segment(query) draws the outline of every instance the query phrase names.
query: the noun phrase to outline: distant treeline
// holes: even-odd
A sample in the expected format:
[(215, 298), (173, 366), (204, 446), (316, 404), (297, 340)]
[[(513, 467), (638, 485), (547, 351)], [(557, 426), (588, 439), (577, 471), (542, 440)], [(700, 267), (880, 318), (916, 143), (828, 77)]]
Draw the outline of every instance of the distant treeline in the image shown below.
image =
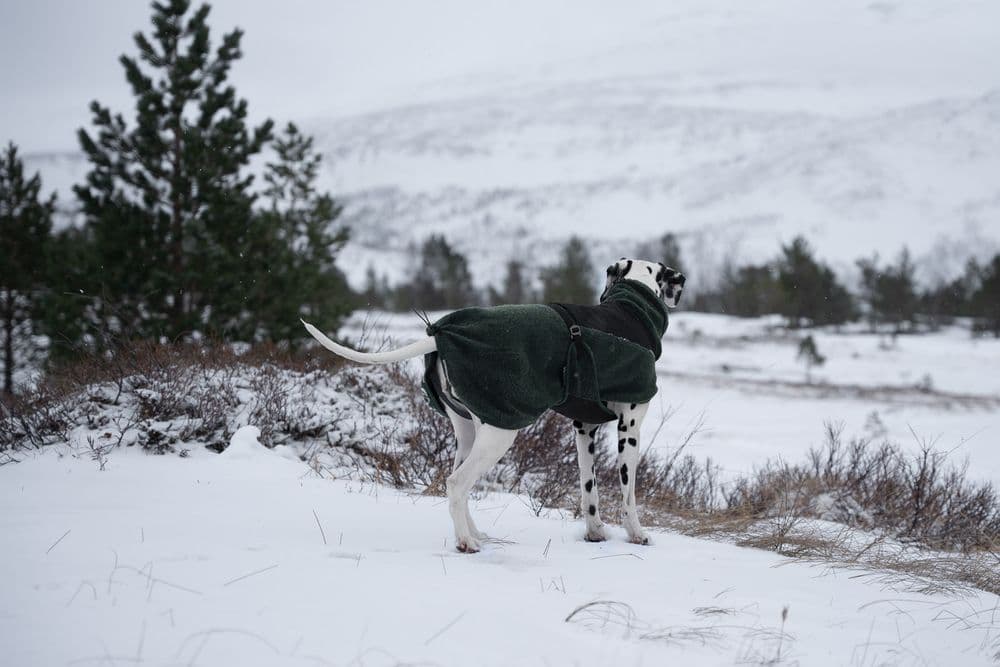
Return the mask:
[[(800, 237), (783, 246), (773, 260), (758, 264), (724, 263), (714, 284), (693, 289), (684, 309), (749, 317), (773, 314), (784, 316), (791, 328), (843, 324), (863, 320), (873, 329), (899, 333), (938, 328), (960, 317), (971, 318), (975, 333), (988, 332), (1000, 337), (1000, 254), (983, 266), (969, 258), (961, 277), (934, 285), (920, 285), (909, 252), (904, 248), (894, 262), (881, 262), (877, 256), (856, 261), (861, 281), (858, 289), (849, 290), (830, 267), (817, 259), (806, 240)], [(428, 309), (452, 309), (472, 305), (491, 305), (540, 301), (596, 302), (598, 294), (592, 279), (596, 268), (583, 242), (574, 236), (565, 243), (557, 263), (530, 276), (523, 263), (511, 259), (501, 286), (475, 290), (467, 259), (441, 236), (432, 236), (423, 243), (413, 279), (392, 287), (370, 267), (363, 299), (370, 307), (393, 310)], [(676, 236), (668, 233), (656, 242), (637, 247), (635, 257), (662, 262), (684, 271), (685, 265)]]

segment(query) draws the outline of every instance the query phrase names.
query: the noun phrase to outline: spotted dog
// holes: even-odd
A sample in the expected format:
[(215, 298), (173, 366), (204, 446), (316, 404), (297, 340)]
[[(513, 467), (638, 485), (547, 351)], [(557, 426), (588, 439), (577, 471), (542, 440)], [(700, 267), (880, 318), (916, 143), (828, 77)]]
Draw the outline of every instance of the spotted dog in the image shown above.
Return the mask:
[(661, 354), (661, 339), (667, 327), (667, 308), (677, 307), (685, 281), (684, 275), (659, 263), (624, 258), (608, 268), (606, 284), (598, 306), (557, 303), (458, 309), (428, 326), (428, 337), (395, 350), (381, 353), (362, 353), (335, 343), (308, 322), (303, 325), (324, 347), (352, 361), (371, 364), (393, 363), (424, 355), (426, 368), (424, 387), (431, 405), (451, 420), (458, 444), (451, 475), (447, 479), (447, 494), (459, 552), (477, 552), (486, 538), (472, 520), (467, 498), (476, 481), (510, 449), (518, 431), (550, 409), (574, 421), (587, 541), (606, 540), (599, 510), (594, 460), (596, 436), (603, 422), (617, 422), (618, 472), (623, 499), (623, 525), (631, 543), (648, 544), (648, 539), (639, 522), (635, 498), (635, 476), (639, 455), (640, 430), (650, 400), (657, 390), (654, 362)]

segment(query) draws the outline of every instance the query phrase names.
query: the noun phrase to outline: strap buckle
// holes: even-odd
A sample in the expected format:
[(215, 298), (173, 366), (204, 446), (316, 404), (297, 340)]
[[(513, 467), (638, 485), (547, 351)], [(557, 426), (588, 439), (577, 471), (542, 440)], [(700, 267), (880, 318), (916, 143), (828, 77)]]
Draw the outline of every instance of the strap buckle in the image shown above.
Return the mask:
[(570, 339), (572, 340), (576, 340), (582, 337), (582, 332), (581, 328), (578, 324), (574, 324), (569, 327)]

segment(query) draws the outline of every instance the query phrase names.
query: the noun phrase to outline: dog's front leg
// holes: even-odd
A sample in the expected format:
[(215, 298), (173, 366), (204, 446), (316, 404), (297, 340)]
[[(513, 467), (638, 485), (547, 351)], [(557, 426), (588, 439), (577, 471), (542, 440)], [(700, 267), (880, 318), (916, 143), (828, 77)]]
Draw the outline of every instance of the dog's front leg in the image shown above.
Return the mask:
[(635, 404), (613, 403), (608, 406), (619, 416), (618, 427), (618, 447), (617, 470), (620, 480), (623, 497), (623, 517), (622, 522), (630, 541), (636, 544), (648, 544), (648, 539), (640, 524), (636, 504), (635, 490), (637, 466), (639, 458), (639, 437), (642, 421), (648, 409), (648, 403)]
[(599, 425), (585, 424), (579, 421), (574, 421), (573, 425), (576, 432), (576, 442), (578, 453), (578, 462), (580, 473), (581, 499), (581, 509), (586, 522), (586, 531), (585, 540), (593, 542), (598, 542), (606, 540), (603, 523), (600, 518), (594, 461), (596, 437)]
[(513, 444), (517, 431), (497, 428), (486, 424), (478, 426), (474, 444), (468, 457), (447, 479), (447, 491), (449, 502), (449, 508), (455, 528), (457, 549), (462, 552), (471, 553), (479, 551), (482, 542), (471, 532), (468, 505), (468, 495), (477, 480), (494, 465)]

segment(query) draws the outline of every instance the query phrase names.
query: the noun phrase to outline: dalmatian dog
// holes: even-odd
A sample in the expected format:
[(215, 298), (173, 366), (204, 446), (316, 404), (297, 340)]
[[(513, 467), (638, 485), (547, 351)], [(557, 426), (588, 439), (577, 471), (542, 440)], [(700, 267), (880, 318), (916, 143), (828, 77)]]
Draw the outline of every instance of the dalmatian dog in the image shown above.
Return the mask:
[[(477, 553), (488, 538), (475, 524), (469, 510), (469, 494), (476, 483), (513, 445), (518, 429), (502, 428), (486, 423), (462, 402), (459, 396), (451, 395), (443, 407), (453, 427), (458, 445), (451, 473), (446, 482), (449, 510), (454, 526), (458, 552)], [(649, 403), (609, 402), (603, 404), (617, 419), (617, 469), (623, 501), (622, 524), (630, 542), (644, 546), (649, 540), (639, 521), (635, 490), (641, 428)], [(607, 537), (600, 513), (594, 461), (597, 434), (603, 424), (574, 420), (580, 478), (581, 508), (586, 524), (585, 540), (595, 542), (604, 541)], [(639, 282), (667, 306), (673, 308), (677, 306), (685, 281), (684, 275), (659, 263), (624, 258), (608, 268), (604, 295), (622, 280)], [(433, 353), (439, 348), (432, 335), (398, 349), (377, 353), (364, 353), (343, 346), (333, 341), (312, 325), (303, 321), (306, 328), (325, 348), (349, 360), (366, 364), (390, 364)], [(451, 380), (444, 362), (437, 358), (433, 370), (440, 385), (447, 388)]]

